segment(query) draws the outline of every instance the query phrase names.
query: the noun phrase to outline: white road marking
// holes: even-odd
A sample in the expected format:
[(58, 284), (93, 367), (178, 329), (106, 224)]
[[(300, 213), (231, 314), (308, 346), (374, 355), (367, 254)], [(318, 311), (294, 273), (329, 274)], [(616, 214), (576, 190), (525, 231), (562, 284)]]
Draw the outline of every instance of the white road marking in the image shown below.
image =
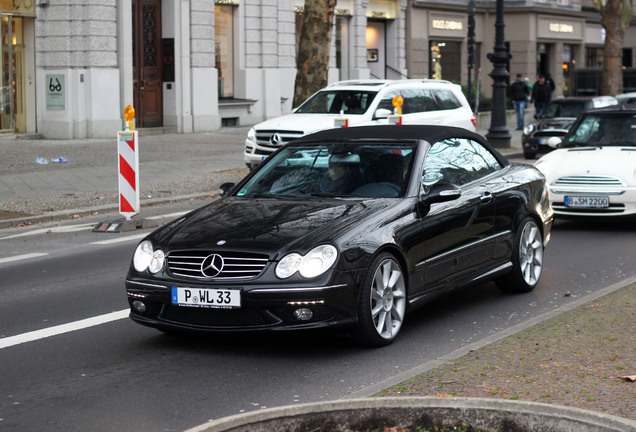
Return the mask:
[(103, 324), (122, 319), (128, 317), (130, 311), (128, 309), (89, 318), (82, 320), (43, 329), (0, 339), (0, 349), (5, 348), (54, 336)]
[[(91, 229), (98, 223), (92, 222), (94, 223), (88, 223), (64, 226), (33, 229), (33, 230), (7, 236), (3, 237), (0, 237), (0, 240), (5, 240), (17, 238), (42, 234), (57, 233), (67, 233)], [(173, 219), (184, 215), (190, 212), (191, 210), (183, 211), (147, 217), (146, 219), (154, 220), (165, 219)]]
[(4, 258), (0, 258), (0, 264), (5, 263), (23, 260), (45, 256), (50, 255), (47, 253), (31, 253), (29, 254), (21, 255), (10, 257)]
[(94, 226), (94, 223), (88, 223), (84, 224), (54, 227), (46, 228), (41, 228), (30, 231), (3, 237), (0, 238), (0, 240), (10, 239), (34, 235), (49, 233), (65, 233), (78, 231), (85, 230)]
[(148, 219), (154, 219), (175, 218), (182, 216), (190, 212), (191, 210), (187, 211), (184, 211), (167, 214), (159, 215), (146, 218)]
[(96, 245), (106, 245), (120, 243), (140, 239), (148, 235), (148, 233), (143, 233), (134, 235), (131, 236), (114, 238), (112, 239), (98, 241), (92, 242), (89, 244)]

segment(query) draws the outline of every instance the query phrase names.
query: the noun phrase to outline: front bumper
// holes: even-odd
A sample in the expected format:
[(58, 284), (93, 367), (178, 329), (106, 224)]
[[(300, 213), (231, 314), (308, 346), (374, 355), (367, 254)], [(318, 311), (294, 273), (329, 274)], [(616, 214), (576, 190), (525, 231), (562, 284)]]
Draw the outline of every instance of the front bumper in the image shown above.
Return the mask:
[(244, 162), (248, 168), (253, 169), (257, 166), (276, 150), (276, 148), (272, 147), (263, 146), (252, 141), (246, 139), (244, 149)]
[(554, 131), (550, 134), (544, 132), (540, 135), (535, 134), (531, 135), (522, 135), (522, 146), (525, 153), (533, 153), (544, 154), (554, 150), (554, 149), (547, 144), (549, 138), (554, 137), (564, 138), (566, 132), (558, 131)]
[[(193, 288), (232, 288), (241, 290), (241, 307), (229, 309), (178, 306), (172, 303), (171, 294), (171, 287), (175, 285), (184, 286), (183, 281), (176, 284), (130, 278), (126, 279), (126, 290), (131, 311), (130, 318), (140, 324), (164, 330), (180, 330), (212, 332), (295, 330), (353, 325), (357, 322), (357, 290), (354, 282), (355, 278), (343, 273), (337, 278), (336, 282), (318, 286), (286, 284), (274, 285), (250, 285), (217, 287), (192, 283), (185, 284)], [(310, 309), (311, 319), (299, 319), (293, 314), (296, 309)]]
[[(636, 215), (636, 187), (623, 187), (610, 190), (599, 191), (591, 188), (587, 189), (582, 188), (572, 189), (566, 189), (562, 187), (550, 186), (550, 193), (553, 211), (556, 215), (565, 216), (603, 217), (612, 216), (629, 216)], [(609, 203), (608, 207), (593, 208), (583, 207), (570, 207), (565, 205), (565, 196), (608, 197)]]

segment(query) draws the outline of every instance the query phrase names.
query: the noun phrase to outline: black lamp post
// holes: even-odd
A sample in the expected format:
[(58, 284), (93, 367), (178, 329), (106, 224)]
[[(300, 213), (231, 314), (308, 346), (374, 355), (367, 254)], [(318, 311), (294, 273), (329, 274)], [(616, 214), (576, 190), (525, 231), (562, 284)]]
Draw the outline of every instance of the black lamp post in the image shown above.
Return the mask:
[(494, 52), (487, 55), (488, 59), (493, 63), (494, 69), (489, 75), (493, 80), (493, 95), (492, 100), (491, 123), (488, 134), (485, 135), (491, 146), (503, 148), (510, 147), (511, 135), (507, 127), (506, 102), (506, 90), (509, 73), (506, 67), (506, 62), (512, 57), (506, 50), (504, 39), (504, 9), (503, 0), (496, 0), (496, 6), (495, 41)]

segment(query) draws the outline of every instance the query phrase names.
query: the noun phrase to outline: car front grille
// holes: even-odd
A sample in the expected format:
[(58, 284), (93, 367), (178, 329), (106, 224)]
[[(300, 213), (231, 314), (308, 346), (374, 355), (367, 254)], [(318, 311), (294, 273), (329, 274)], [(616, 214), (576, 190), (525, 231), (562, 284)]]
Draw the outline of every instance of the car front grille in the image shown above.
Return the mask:
[[(212, 251), (198, 250), (186, 250), (184, 251), (173, 251), (168, 254), (167, 260), (168, 268), (171, 274), (178, 277), (182, 277), (200, 280), (218, 280), (247, 279), (257, 277), (264, 269), (268, 261), (268, 255), (248, 253), (238, 253), (224, 252), (220, 253)], [(204, 269), (204, 262), (206, 265)]]
[(268, 148), (273, 151), (285, 144), (301, 137), (304, 135), (303, 131), (290, 131), (268, 130), (255, 130), (256, 139), (256, 143), (260, 146)]
[(554, 182), (554, 186), (575, 186), (598, 187), (622, 187), (626, 185), (620, 178), (605, 176), (566, 176), (558, 179)]
[(533, 137), (537, 138), (546, 137), (563, 137), (568, 132), (564, 130), (539, 130), (533, 134)]

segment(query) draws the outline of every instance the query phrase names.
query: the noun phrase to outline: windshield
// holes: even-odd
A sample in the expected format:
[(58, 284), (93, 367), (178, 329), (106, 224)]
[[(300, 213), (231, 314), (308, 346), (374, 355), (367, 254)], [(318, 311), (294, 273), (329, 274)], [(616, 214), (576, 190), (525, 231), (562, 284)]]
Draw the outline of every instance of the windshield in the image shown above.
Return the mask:
[(554, 102), (549, 104), (541, 118), (569, 117), (576, 118), (585, 108), (585, 101), (579, 101), (575, 102), (571, 101), (566, 103)]
[(325, 90), (317, 93), (302, 104), (294, 113), (315, 114), (338, 114), (342, 111), (345, 114), (364, 114), (369, 108), (377, 92), (369, 91), (337, 90)]
[(636, 114), (633, 112), (608, 112), (606, 113), (591, 113), (586, 115), (578, 122), (574, 126), (566, 140), (565, 147), (580, 146), (636, 146)]
[(346, 197), (389, 198), (403, 196), (410, 176), (411, 162), (415, 144), (335, 144), (315, 144), (296, 145), (287, 147), (266, 160), (263, 165), (236, 194), (238, 196), (264, 198), (273, 197)]

